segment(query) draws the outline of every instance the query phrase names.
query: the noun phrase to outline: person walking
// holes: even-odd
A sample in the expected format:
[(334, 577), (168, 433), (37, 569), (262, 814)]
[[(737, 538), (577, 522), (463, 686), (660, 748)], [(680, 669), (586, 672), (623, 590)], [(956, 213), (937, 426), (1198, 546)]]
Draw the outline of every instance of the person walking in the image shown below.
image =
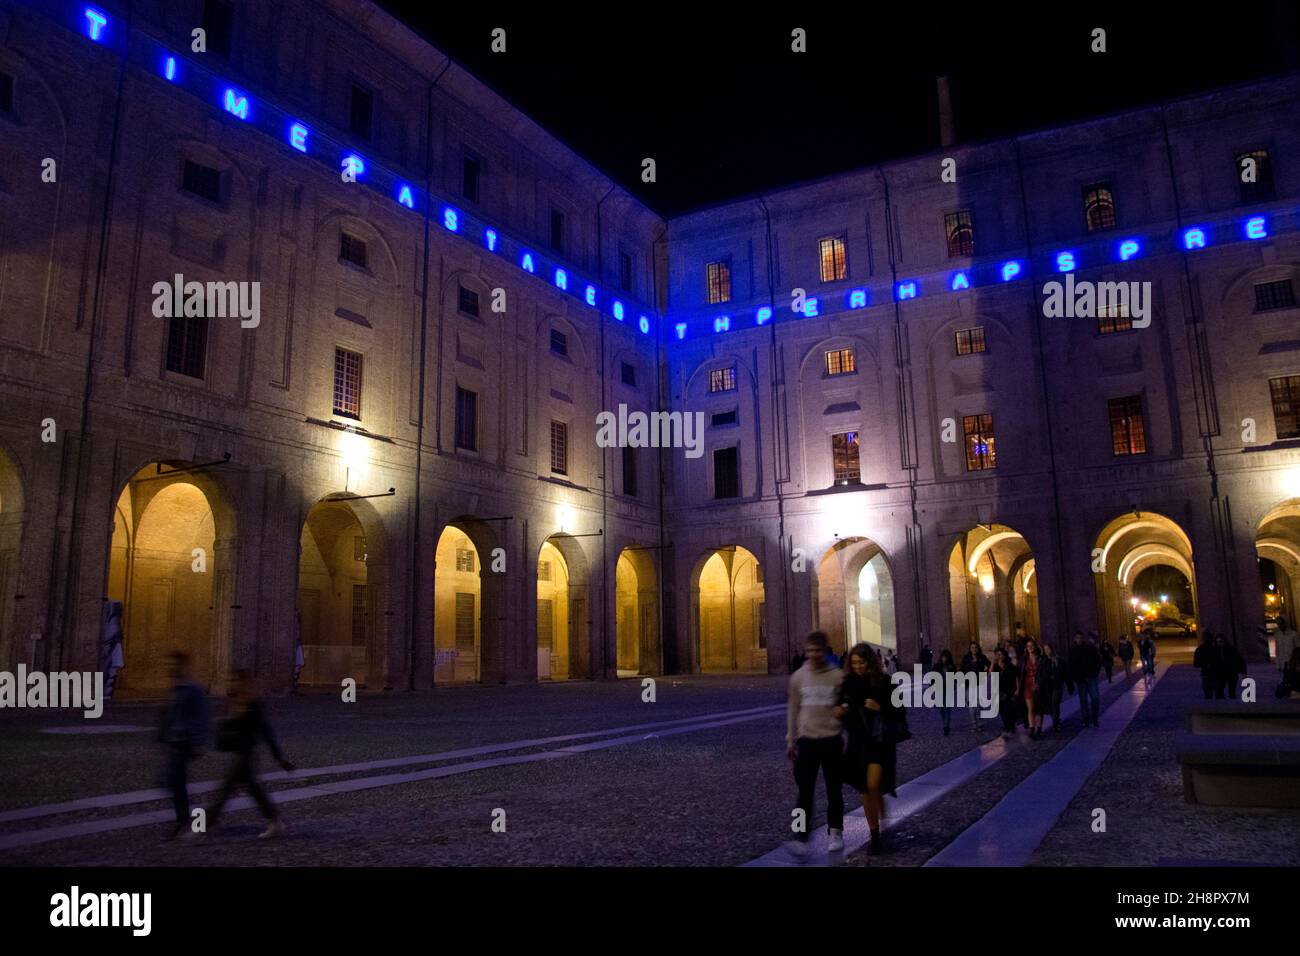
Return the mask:
[(294, 666), (292, 674), (292, 687), (290, 693), (297, 695), (299, 686), (300, 676), (305, 664), (305, 657), (302, 634), (301, 610), (296, 612), (295, 623), (295, 639)]
[(1285, 669), (1297, 647), (1300, 646), (1300, 633), (1290, 627), (1288, 618), (1280, 615), (1277, 621), (1277, 629), (1274, 636), (1275, 640), (1275, 660), (1280, 676)]
[(208, 815), (208, 831), (215, 830), (226, 803), (241, 786), (248, 790), (268, 824), (259, 837), (265, 839), (280, 835), (284, 829), (278, 810), (257, 778), (254, 760), (256, 748), (264, 740), (278, 764), (288, 773), (295, 768), (284, 756), (266, 719), (264, 705), (256, 696), (252, 678), (248, 671), (238, 669), (232, 676), (230, 692), (233, 715), (222, 722), (218, 727), (217, 749), (234, 754), (234, 760), (226, 775), (217, 800)]
[(1040, 739), (1042, 731), (1043, 714), (1049, 705), (1051, 692), (1052, 678), (1050, 666), (1045, 666), (1038, 644), (1034, 639), (1028, 639), (1026, 646), (1026, 655), (1021, 684), (1021, 695), (1024, 702), (1026, 717), (1026, 724), (1031, 741)]
[(873, 649), (865, 643), (854, 646), (849, 655), (849, 666), (841, 690), (841, 702), (849, 737), (845, 760), (847, 783), (863, 794), (863, 805), (870, 832), (869, 850), (873, 853), (884, 852), (886, 848), (881, 837), (881, 823), (885, 815), (884, 795), (896, 796), (896, 744), (910, 737), (903, 712), (893, 704), (892, 685)]
[(1120, 639), (1118, 649), (1118, 654), (1123, 665), (1126, 679), (1131, 678), (1131, 668), (1134, 655), (1134, 645), (1126, 632)]
[(1229, 642), (1223, 633), (1216, 636), (1216, 644), (1219, 654), (1219, 687), (1226, 692), (1227, 699), (1236, 700), (1240, 677), (1245, 674), (1247, 669), (1245, 661), (1234, 644)]
[(118, 675), (124, 666), (122, 619), (123, 605), (121, 601), (109, 600), (106, 609), (106, 618), (101, 633), (100, 657), (104, 683), (103, 695), (105, 700), (111, 700), (115, 690)]
[[(980, 680), (979, 676), (987, 673), (991, 665), (977, 641), (971, 641), (962, 661), (961, 670), (963, 674), (977, 674), (976, 682)], [(969, 710), (971, 721), (971, 731), (978, 731), (979, 717), (979, 706), (977, 702), (970, 702)]]
[(940, 652), (939, 662), (933, 669), (939, 674), (941, 691), (941, 703), (939, 709), (942, 722), (944, 736), (950, 736), (952, 707), (946, 695), (947, 679), (947, 674), (957, 672), (952, 652), (946, 648)]
[(1099, 648), (1099, 653), (1101, 658), (1102, 666), (1105, 672), (1108, 684), (1112, 683), (1112, 677), (1114, 662), (1114, 650), (1109, 640), (1100, 641)]
[(188, 791), (188, 765), (200, 754), (208, 734), (208, 707), (203, 691), (190, 679), (188, 655), (183, 652), (173, 652), (170, 657), (170, 671), (174, 687), (171, 701), (160, 717), (158, 739), (166, 748), (165, 783), (172, 796), (175, 824), (162, 839), (173, 841), (189, 831), (190, 806)]
[(1056, 654), (1054, 647), (1051, 643), (1045, 643), (1042, 650), (1043, 662), (1051, 682), (1047, 705), (1052, 721), (1051, 733), (1055, 734), (1059, 729), (1061, 720), (1060, 713), (1064, 690), (1068, 681), (1068, 677), (1065, 666)]
[(1214, 698), (1222, 699), (1223, 695), (1219, 686), (1220, 656), (1218, 649), (1215, 645), (1212, 632), (1205, 630), (1200, 633), (1200, 643), (1194, 653), (1193, 666), (1200, 671), (1203, 695), (1206, 700)]
[(1078, 691), (1080, 702), (1080, 710), (1085, 728), (1089, 726), (1097, 727), (1099, 722), (1099, 687), (1098, 674), (1101, 668), (1101, 660), (1097, 649), (1084, 639), (1082, 632), (1076, 631), (1073, 636), (1073, 641), (1069, 654), (1069, 665), (1071, 677)]
[(1019, 670), (1010, 660), (1008, 650), (999, 649), (995, 652), (994, 661), (990, 672), (998, 675), (999, 715), (1002, 722), (1003, 731), (1002, 735), (1004, 739), (1011, 739), (1015, 734), (1015, 727), (1018, 714), (1019, 682)]
[(843, 851), (843, 802), (842, 785), (843, 757), (841, 689), (845, 672), (826, 663), (828, 640), (825, 632), (815, 631), (806, 637), (804, 651), (805, 662), (791, 677), (788, 691), (786, 744), (788, 757), (793, 763), (798, 795), (798, 807), (802, 811), (803, 827), (796, 829), (795, 840), (787, 845), (790, 854), (801, 861), (807, 858), (808, 826), (812, 819), (816, 783), (819, 770), (824, 778), (827, 798), (828, 851), (835, 852)]
[(1156, 646), (1152, 629), (1148, 628), (1144, 631), (1138, 647), (1142, 662), (1144, 679), (1149, 681), (1154, 678), (1155, 670)]
[(1282, 672), (1282, 679), (1277, 692), (1277, 697), (1287, 697), (1291, 699), (1300, 699), (1300, 645), (1292, 651), (1291, 656), (1285, 665)]
[(928, 643), (923, 646), (919, 658), (922, 668), (922, 674), (926, 673), (933, 669), (934, 658), (933, 651)]

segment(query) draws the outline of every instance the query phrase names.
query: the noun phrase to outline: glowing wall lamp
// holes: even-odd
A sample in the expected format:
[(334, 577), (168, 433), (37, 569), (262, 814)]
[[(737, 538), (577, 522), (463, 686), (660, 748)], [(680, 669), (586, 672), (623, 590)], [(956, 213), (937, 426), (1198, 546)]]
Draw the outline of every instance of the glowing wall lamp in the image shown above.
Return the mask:
[(100, 11), (92, 7), (86, 7), (83, 14), (87, 22), (87, 32), (89, 37), (93, 40), (100, 41), (104, 34), (107, 21), (106, 16)]
[(1134, 239), (1126, 239), (1119, 244), (1118, 254), (1121, 261), (1126, 261), (1138, 255), (1140, 251), (1140, 245), (1138, 241)]
[(307, 152), (307, 138), (309, 134), (309, 130), (304, 124), (294, 122), (291, 126), (289, 132), (289, 141), (292, 147), (301, 152)]
[(917, 285), (914, 281), (899, 282), (896, 288), (896, 298), (901, 301), (902, 300), (916, 297), (918, 292)]
[(1190, 250), (1196, 248), (1206, 248), (1206, 238), (1203, 229), (1196, 227), (1186, 229), (1183, 235), (1183, 240), (1185, 249)]
[(1075, 257), (1073, 251), (1063, 251), (1056, 256), (1056, 265), (1059, 272), (1065, 273), (1073, 271), (1076, 267)]
[(1253, 217), (1246, 221), (1244, 228), (1246, 237), (1250, 239), (1262, 239), (1268, 236), (1266, 221), (1264, 217)]
[(965, 272), (958, 272), (953, 275), (950, 284), (951, 291), (958, 291), (970, 288), (970, 284)]
[(247, 97), (232, 88), (227, 88), (224, 93), (223, 105), (225, 110), (243, 120), (247, 120), (249, 110)]
[(1012, 260), (1003, 264), (1001, 268), (1001, 277), (1003, 282), (1010, 281), (1018, 276), (1021, 271), (1021, 265), (1018, 261)]

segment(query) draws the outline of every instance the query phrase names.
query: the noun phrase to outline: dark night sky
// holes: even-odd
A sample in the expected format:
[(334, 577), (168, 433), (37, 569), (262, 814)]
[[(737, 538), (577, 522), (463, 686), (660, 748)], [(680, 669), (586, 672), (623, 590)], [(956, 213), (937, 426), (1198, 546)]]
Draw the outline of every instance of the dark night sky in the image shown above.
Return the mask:
[[(380, 5), (422, 34), (661, 214), (669, 215), (739, 196), (939, 147), (935, 75), (950, 75), (959, 140), (986, 139), (1143, 104), (1208, 88), (1299, 68), (1300, 15), (1295, 5), (1274, 0), (1213, 4), (1090, 3), (1062, 10), (1044, 1), (1024, 8), (977, 2), (943, 14), (935, 4), (852, 4), (853, 13), (752, 12), (667, 11), (657, 3), (622, 2), (599, 8), (600, 17), (549, 4), (550, 13), (455, 13), (443, 4), (379, 0)], [(658, 183), (640, 183), (640, 160), (650, 155), (658, 162)], [(791, 53), (790, 32), (796, 25), (808, 30), (808, 53)], [(507, 53), (490, 52), (490, 31), (499, 26), (507, 30)], [(1106, 28), (1108, 53), (1090, 53), (1091, 30)]]

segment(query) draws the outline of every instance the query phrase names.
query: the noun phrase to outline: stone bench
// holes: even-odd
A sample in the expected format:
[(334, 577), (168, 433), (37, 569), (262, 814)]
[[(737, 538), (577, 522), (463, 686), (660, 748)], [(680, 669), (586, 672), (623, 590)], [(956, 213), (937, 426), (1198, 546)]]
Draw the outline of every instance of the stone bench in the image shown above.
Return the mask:
[(1182, 769), (1185, 798), (1187, 802), (1213, 806), (1285, 808), (1300, 808), (1300, 733), (1199, 733), (1183, 732), (1176, 737), (1175, 746), (1177, 757)]
[(1194, 734), (1259, 734), (1263, 735), (1286, 734), (1300, 734), (1300, 700), (1282, 699), (1270, 699), (1247, 704), (1237, 700), (1222, 700), (1206, 702), (1187, 709), (1185, 716), (1187, 730)]

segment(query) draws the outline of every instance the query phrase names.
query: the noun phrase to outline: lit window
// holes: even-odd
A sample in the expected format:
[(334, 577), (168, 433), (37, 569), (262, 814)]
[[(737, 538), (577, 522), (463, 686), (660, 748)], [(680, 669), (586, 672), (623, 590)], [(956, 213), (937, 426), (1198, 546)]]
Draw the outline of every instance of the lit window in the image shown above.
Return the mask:
[(1107, 334), (1131, 330), (1133, 326), (1127, 301), (1101, 301), (1097, 306), (1098, 331), (1102, 334)]
[(456, 572), (473, 573), (475, 570), (475, 552), (473, 548), (456, 548)]
[(734, 390), (736, 386), (735, 365), (729, 367), (711, 370), (709, 389), (710, 393)]
[(1083, 187), (1083, 199), (1086, 229), (1090, 232), (1113, 228), (1116, 224), (1116, 211), (1110, 182), (1098, 182)]
[(1108, 400), (1109, 416), (1112, 435), (1113, 452), (1115, 456), (1142, 454), (1146, 452), (1144, 420), (1140, 395)]
[(827, 282), (843, 280), (847, 275), (844, 239), (837, 237), (826, 237), (819, 240), (820, 273), (822, 282)]
[(707, 263), (707, 287), (708, 301), (711, 305), (731, 301), (730, 263), (728, 259)]
[(359, 420), (361, 416), (362, 354), (341, 348), (335, 348), (335, 357), (333, 414)]
[(855, 431), (832, 435), (832, 452), (835, 484), (854, 483), (860, 481), (859, 434)]
[(963, 424), (966, 450), (967, 471), (986, 470), (994, 469), (996, 465), (993, 420), (991, 413), (963, 417)]
[(558, 474), (567, 475), (568, 471), (567, 460), (567, 426), (564, 422), (551, 421), (551, 442), (550, 447), (551, 471)]
[(970, 210), (962, 210), (945, 215), (945, 232), (949, 258), (970, 257), (974, 255), (973, 225)]
[(969, 329), (956, 331), (956, 355), (963, 355), (987, 352), (985, 336), (985, 331), (983, 327), (976, 327)]
[(833, 376), (855, 372), (855, 354), (852, 348), (835, 350), (825, 352), (825, 366), (827, 376)]
[(1278, 440), (1300, 438), (1300, 374), (1270, 379), (1270, 390), (1276, 429), (1276, 436)]
[(1260, 284), (1254, 285), (1255, 301), (1255, 311), (1259, 312), (1268, 310), (1294, 307), (1296, 303), (1293, 284), (1289, 278)]

